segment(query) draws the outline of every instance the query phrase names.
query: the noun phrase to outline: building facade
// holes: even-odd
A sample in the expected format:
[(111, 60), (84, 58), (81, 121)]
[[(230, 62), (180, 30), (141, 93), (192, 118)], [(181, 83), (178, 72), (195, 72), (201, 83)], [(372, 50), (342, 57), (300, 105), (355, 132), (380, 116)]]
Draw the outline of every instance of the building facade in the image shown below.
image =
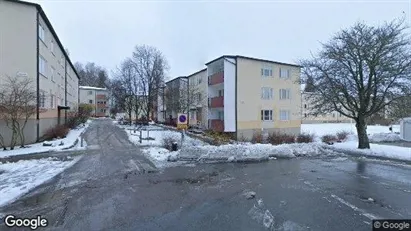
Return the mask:
[(303, 124), (324, 123), (348, 123), (353, 122), (353, 120), (336, 111), (315, 115), (314, 116), (312, 111), (313, 103), (313, 93), (307, 92), (302, 92), (301, 95), (301, 101), (302, 99), (301, 108), (301, 119)]
[(94, 110), (93, 109), (92, 115), (96, 117), (104, 117), (109, 116), (110, 111), (109, 108), (109, 98), (108, 100), (109, 93), (107, 89), (105, 88), (101, 88), (86, 86), (81, 86), (79, 87), (80, 97), (80, 103), (88, 104), (93, 106)]
[(181, 76), (176, 78), (165, 83), (164, 100), (165, 106), (166, 122), (176, 121), (178, 113), (187, 113), (188, 101), (188, 96), (187, 92), (188, 86), (188, 78), (185, 76)]
[[(0, 82), (5, 80), (6, 76), (13, 78), (29, 78), (33, 86), (37, 93), (36, 102), (36, 113), (28, 122), (24, 131), (27, 143), (31, 143), (41, 139), (47, 129), (65, 121), (68, 113), (72, 110), (77, 110), (79, 95), (78, 89), (79, 77), (68, 55), (60, 41), (49, 20), (42, 9), (40, 5), (21, 1), (7, 0), (0, 0), (0, 28), (1, 32), (0, 39)], [(1, 135), (4, 135), (6, 144), (9, 140), (8, 129), (5, 128), (4, 121), (0, 121), (0, 130), (5, 132)]]
[[(301, 129), (301, 95), (299, 82), (300, 78), (301, 66), (242, 56), (225, 55), (206, 63), (206, 68), (188, 76), (188, 85), (187, 89), (189, 102), (185, 102), (189, 107), (189, 124), (220, 132), (232, 133), (236, 138), (251, 138), (255, 132), (266, 134), (273, 132), (280, 132), (292, 134), (299, 134)], [(167, 116), (172, 115), (173, 119), (178, 112), (167, 107)], [(169, 100), (178, 100), (184, 97), (165, 97), (166, 105), (170, 105)], [(172, 88), (172, 82), (179, 82), (178, 78), (168, 82), (166, 92)]]
[(189, 125), (198, 127), (203, 128), (208, 128), (208, 96), (207, 69), (203, 69), (199, 71), (188, 76), (188, 85), (189, 103), (188, 101), (189, 107)]

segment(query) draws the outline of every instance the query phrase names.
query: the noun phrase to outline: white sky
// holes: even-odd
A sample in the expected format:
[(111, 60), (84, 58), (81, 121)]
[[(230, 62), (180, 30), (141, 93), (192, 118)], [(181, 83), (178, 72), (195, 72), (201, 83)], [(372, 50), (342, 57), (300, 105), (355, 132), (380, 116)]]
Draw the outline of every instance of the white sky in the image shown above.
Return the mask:
[(163, 52), (170, 65), (169, 78), (190, 74), (204, 68), (204, 63), (225, 54), (250, 56), (278, 61), (295, 63), (302, 58), (308, 58), (311, 52), (317, 51), (320, 47), (320, 42), (326, 42), (334, 33), (359, 21), (375, 25), (385, 21), (406, 16), (409, 23), (411, 14), (411, 0), (394, 1), (339, 1), (335, 0), (323, 1), (197, 1), (139, 1), (135, 0), (123, 1), (104, 1), (56, 0), (50, 1), (32, 0), (32, 2), (40, 3), (50, 20), (64, 46), (68, 48), (73, 62), (93, 62), (110, 70), (114, 69), (123, 59), (131, 55), (135, 44), (145, 44), (155, 46)]

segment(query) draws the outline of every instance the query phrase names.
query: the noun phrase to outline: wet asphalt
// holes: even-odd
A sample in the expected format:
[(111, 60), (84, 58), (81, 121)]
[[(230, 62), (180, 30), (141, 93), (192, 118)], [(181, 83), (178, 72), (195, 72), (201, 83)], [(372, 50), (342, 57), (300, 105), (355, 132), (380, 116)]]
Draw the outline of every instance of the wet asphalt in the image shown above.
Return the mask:
[[(49, 220), (49, 226), (37, 230), (289, 230), (372, 230), (371, 221), (378, 218), (411, 218), (411, 166), (385, 161), (351, 157), (336, 157), (324, 159), (307, 159), (272, 160), (268, 162), (248, 164), (242, 163), (190, 164), (158, 170), (143, 154), (140, 149), (129, 142), (125, 131), (112, 124), (111, 120), (95, 120), (85, 134), (86, 141), (92, 149), (84, 151), (81, 160), (51, 181), (38, 187), (12, 204), (0, 209), (1, 214), (11, 214), (21, 217), (32, 217), (39, 215)], [(256, 192), (255, 197), (247, 200), (244, 194), (250, 191)], [(8, 228), (0, 223), (0, 230), (25, 230)]]

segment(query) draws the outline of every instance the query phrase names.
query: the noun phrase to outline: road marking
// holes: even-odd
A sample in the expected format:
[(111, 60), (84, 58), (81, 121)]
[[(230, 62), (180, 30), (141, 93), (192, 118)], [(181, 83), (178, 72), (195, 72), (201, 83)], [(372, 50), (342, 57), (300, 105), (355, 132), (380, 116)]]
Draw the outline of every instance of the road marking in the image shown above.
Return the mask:
[(361, 215), (362, 215), (370, 219), (370, 220), (379, 219), (378, 217), (372, 214), (368, 213), (352, 204), (333, 194), (330, 196), (337, 200), (341, 203), (349, 207), (355, 211), (361, 213)]

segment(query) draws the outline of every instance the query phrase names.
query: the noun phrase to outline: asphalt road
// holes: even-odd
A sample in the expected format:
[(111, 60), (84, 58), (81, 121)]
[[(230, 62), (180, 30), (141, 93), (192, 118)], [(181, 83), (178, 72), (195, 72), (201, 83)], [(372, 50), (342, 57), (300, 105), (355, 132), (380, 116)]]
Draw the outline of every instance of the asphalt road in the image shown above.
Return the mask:
[[(13, 214), (19, 217), (31, 217), (39, 215), (48, 219), (49, 226), (40, 230), (237, 230), (371, 230), (371, 220), (378, 218), (411, 218), (411, 166), (353, 158), (309, 159), (273, 160), (268, 162), (255, 164), (238, 164), (232, 163), (191, 165), (169, 168), (159, 171), (142, 154), (140, 149), (129, 142), (124, 131), (112, 124), (110, 120), (97, 120), (90, 127), (86, 133), (87, 144), (97, 149), (87, 151), (79, 162), (47, 184), (41, 186), (12, 204), (0, 209), (1, 214)], [(248, 191), (254, 191), (257, 195), (252, 199), (246, 199), (244, 193)], [(13, 230), (7, 228), (2, 224), (0, 230)]]

